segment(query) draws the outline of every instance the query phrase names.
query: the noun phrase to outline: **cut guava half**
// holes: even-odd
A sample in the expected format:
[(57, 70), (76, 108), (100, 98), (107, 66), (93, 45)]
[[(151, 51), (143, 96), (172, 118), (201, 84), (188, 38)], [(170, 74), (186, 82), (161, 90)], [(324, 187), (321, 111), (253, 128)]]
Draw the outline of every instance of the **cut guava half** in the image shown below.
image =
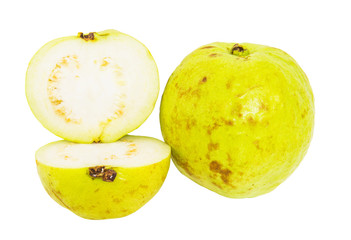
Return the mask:
[(163, 142), (153, 138), (127, 135), (116, 142), (110, 143), (80, 144), (62, 140), (45, 145), (36, 152), (36, 161), (39, 176), (46, 191), (57, 203), (81, 217), (91, 219), (102, 219), (124, 217), (136, 211), (152, 198), (160, 189), (167, 175), (170, 163), (170, 147)]
[(132, 131), (141, 125), (151, 113), (156, 102), (159, 90), (159, 80), (157, 67), (155, 61), (146, 47), (134, 38), (115, 30), (108, 30), (101, 32), (85, 34), (81, 33), (76, 36), (60, 38), (52, 41), (43, 46), (33, 57), (28, 67), (26, 79), (26, 94), (28, 102), (33, 113), (43, 126), (58, 136), (66, 140), (82, 143), (103, 142), (113, 142)]

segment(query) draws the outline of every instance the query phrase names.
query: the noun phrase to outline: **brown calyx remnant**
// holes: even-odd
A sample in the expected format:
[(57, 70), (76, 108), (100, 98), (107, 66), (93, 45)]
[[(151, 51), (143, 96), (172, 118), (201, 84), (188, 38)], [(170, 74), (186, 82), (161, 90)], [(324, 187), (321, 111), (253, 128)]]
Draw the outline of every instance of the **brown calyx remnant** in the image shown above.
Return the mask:
[(79, 37), (85, 40), (85, 41), (94, 40), (95, 36), (95, 34), (94, 36), (95, 32), (90, 32), (90, 33), (85, 35), (81, 32), (78, 33), (78, 37)]
[(102, 177), (102, 180), (106, 182), (113, 182), (116, 177), (117, 173), (112, 169), (107, 169), (104, 173)]
[(238, 44), (235, 44), (232, 49), (231, 52), (233, 53), (235, 51), (240, 52), (244, 52), (244, 48)]
[(103, 166), (97, 166), (95, 167), (90, 167), (89, 170), (89, 175), (94, 178), (98, 177), (102, 177), (104, 173), (105, 169), (105, 167)]
[(93, 167), (90, 167), (89, 170), (89, 175), (94, 178), (101, 177), (103, 181), (108, 182), (113, 182), (117, 175), (116, 171), (112, 169), (106, 169), (105, 166), (97, 166)]

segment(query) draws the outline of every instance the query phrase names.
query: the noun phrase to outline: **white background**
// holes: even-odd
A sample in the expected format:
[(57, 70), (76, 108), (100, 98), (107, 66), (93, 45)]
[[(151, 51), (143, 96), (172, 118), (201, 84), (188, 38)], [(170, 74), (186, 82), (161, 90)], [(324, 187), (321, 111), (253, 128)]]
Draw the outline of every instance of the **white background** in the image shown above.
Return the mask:
[[(270, 0), (212, 1), (127, 1), (80, 0), (12, 1), (0, 2), (0, 43), (1, 164), (0, 175), (1, 239), (223, 239), (351, 239), (351, 158), (350, 154), (351, 144), (351, 90), (351, 43), (350, 32), (351, 17), (347, 0), (319, 1), (298, 0), (274, 1)], [(167, 179), (159, 192), (153, 199), (137, 212), (124, 218), (98, 221), (82, 219), (54, 202), (44, 190), (37, 175), (34, 154), (38, 147), (59, 139), (42, 127), (32, 114), (27, 104), (24, 90), (25, 74), (28, 63), (33, 55), (43, 44), (58, 37), (74, 35), (81, 31), (85, 33), (113, 28), (128, 34), (143, 42), (149, 48), (159, 67), (161, 90), (154, 112), (142, 126), (132, 133), (162, 139), (158, 119), (160, 98), (168, 77), (186, 55), (201, 45), (216, 41), (257, 43), (280, 48), (294, 57), (308, 75), (315, 95), (316, 117), (314, 137), (307, 155), (299, 167), (288, 180), (271, 193), (252, 199), (229, 199), (216, 194), (194, 183), (179, 173), (172, 163)]]

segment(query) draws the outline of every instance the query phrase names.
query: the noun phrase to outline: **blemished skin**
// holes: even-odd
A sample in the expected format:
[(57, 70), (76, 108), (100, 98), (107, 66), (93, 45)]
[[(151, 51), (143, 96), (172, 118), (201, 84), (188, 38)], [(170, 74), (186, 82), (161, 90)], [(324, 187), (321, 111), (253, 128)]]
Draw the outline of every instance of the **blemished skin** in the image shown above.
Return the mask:
[(36, 161), (39, 176), (44, 187), (48, 194), (59, 204), (81, 217), (88, 219), (106, 219), (123, 217), (135, 212), (150, 200), (160, 189), (166, 177), (170, 163), (170, 156), (158, 162), (150, 165), (138, 167), (108, 167), (108, 169), (113, 169), (117, 174), (113, 182), (108, 182), (104, 181), (100, 178), (94, 178), (89, 175), (89, 168), (71, 168), (73, 169), (52, 167)]
[(172, 148), (172, 159), (179, 171), (197, 183), (221, 195), (232, 198), (242, 198), (255, 197), (270, 192), (283, 182), (297, 167), (307, 152), (313, 134), (314, 118), (314, 98), (308, 79), (303, 71), (293, 58), (281, 50), (267, 46), (245, 43), (240, 44), (217, 42), (200, 47), (185, 58), (170, 77), (162, 98), (160, 110), (161, 129), (164, 139)]

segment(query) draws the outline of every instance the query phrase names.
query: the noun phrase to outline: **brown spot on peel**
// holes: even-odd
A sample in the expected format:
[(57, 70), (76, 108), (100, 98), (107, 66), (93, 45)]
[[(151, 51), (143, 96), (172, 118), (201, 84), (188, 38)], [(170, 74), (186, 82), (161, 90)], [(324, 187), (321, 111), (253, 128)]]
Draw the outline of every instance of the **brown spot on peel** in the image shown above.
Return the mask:
[(302, 118), (305, 118), (308, 112), (308, 110), (306, 108), (301, 115)]
[(211, 135), (213, 131), (217, 129), (217, 128), (221, 126), (216, 122), (214, 124), (207, 127), (207, 131), (208, 135)]
[(177, 160), (177, 163), (181, 169), (182, 169), (190, 176), (194, 176), (193, 171), (193, 170), (186, 161), (187, 160), (183, 159), (177, 154), (173, 152), (172, 153), (172, 158)]
[(263, 103), (261, 103), (259, 107), (259, 110), (262, 111), (268, 111), (268, 106)]
[(208, 150), (210, 151), (217, 150), (219, 147), (219, 143), (214, 143), (210, 142), (208, 145)]
[(258, 150), (260, 150), (261, 149), (259, 144), (259, 140), (255, 140), (253, 143)]
[(219, 172), (221, 168), (221, 164), (216, 161), (212, 161), (209, 166), (210, 166), (210, 170), (214, 172)]
[(232, 173), (229, 169), (223, 169), (225, 170), (221, 170), (220, 175), (221, 173), (221, 178), (224, 183), (229, 184), (229, 178)]
[(72, 211), (72, 209), (66, 204), (65, 203), (61, 198), (61, 193), (59, 192), (57, 192), (53, 190), (50, 191), (63, 206)]
[(186, 129), (189, 130), (194, 126), (196, 125), (196, 120), (194, 119), (186, 119), (185, 121), (186, 125)]
[(210, 182), (217, 187), (221, 189), (223, 189), (223, 187), (215, 182), (214, 181)]
[(257, 121), (251, 116), (250, 115), (247, 119), (248, 123), (252, 125), (256, 125)]
[(230, 176), (232, 173), (232, 171), (228, 169), (224, 168), (222, 168), (222, 166), (219, 162), (215, 161), (211, 161), (209, 165), (211, 171), (217, 173), (219, 173), (221, 176), (222, 181), (226, 184), (231, 186), (234, 187), (234, 186), (231, 185), (229, 181)]
[(210, 57), (215, 57), (220, 56), (220, 54), (214, 53), (213, 53), (208, 56)]
[(201, 49), (205, 49), (216, 48), (213, 46), (205, 46), (203, 47), (199, 48)]

